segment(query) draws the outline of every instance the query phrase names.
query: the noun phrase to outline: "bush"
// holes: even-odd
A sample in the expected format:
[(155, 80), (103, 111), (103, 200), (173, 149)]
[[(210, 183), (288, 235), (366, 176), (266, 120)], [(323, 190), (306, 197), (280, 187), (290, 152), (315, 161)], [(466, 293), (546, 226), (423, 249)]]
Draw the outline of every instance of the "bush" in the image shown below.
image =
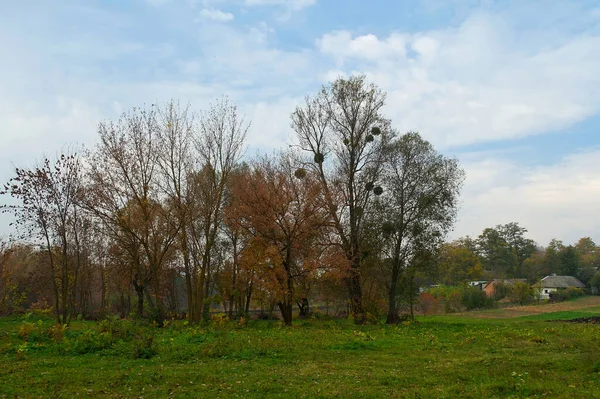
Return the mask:
[(461, 292), (457, 288), (457, 290), (452, 291), (445, 296), (444, 309), (446, 313), (451, 313), (460, 312), (462, 309), (462, 296)]
[(509, 287), (508, 296), (511, 301), (519, 303), (520, 305), (524, 305), (526, 303), (531, 301), (534, 297), (534, 292), (533, 288), (529, 286), (530, 285), (524, 282), (518, 281)]
[(112, 347), (114, 340), (111, 334), (107, 332), (100, 333), (92, 328), (84, 331), (80, 334), (71, 342), (69, 346), (72, 351), (77, 354), (95, 353)]
[(495, 307), (495, 302), (493, 298), (489, 298), (486, 294), (486, 292), (480, 289), (472, 287), (466, 287), (462, 292), (461, 303), (467, 310), (482, 309), (487, 309)]
[(134, 341), (133, 350), (132, 355), (134, 359), (149, 359), (153, 357), (158, 353), (154, 345), (154, 337), (150, 335), (138, 335)]
[(49, 329), (45, 328), (42, 321), (39, 320), (35, 323), (25, 321), (19, 326), (19, 330), (18, 335), (23, 341), (28, 342), (42, 342), (46, 341), (49, 337)]
[(569, 299), (572, 299), (581, 297), (585, 295), (584, 289), (572, 287), (568, 287), (566, 291), (568, 295)]
[(502, 282), (495, 283), (493, 297), (496, 301), (503, 299), (508, 296), (510, 290), (510, 286)]
[(583, 289), (573, 287), (569, 287), (566, 289), (560, 290), (550, 293), (550, 297), (551, 301), (555, 302), (559, 302), (580, 297), (585, 295)]
[(436, 300), (444, 300), (444, 311), (447, 313), (453, 313), (465, 310), (484, 309), (495, 308), (495, 301), (493, 298), (487, 297), (486, 292), (478, 288), (467, 286), (461, 287), (441, 286), (433, 289), (428, 292)]

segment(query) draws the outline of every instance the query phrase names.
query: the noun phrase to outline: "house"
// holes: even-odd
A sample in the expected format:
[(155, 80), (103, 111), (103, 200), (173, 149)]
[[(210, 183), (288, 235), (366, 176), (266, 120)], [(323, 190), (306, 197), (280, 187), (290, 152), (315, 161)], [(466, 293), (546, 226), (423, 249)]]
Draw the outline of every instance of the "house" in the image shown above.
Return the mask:
[(504, 284), (506, 286), (510, 286), (516, 283), (517, 282), (526, 282), (526, 279), (494, 279), (483, 287), (488, 297), (493, 297), (496, 291), (496, 287), (500, 284)]
[(483, 290), (485, 286), (489, 281), (477, 280), (479, 281), (471, 281), (469, 282), (469, 286)]
[(585, 288), (584, 284), (576, 278), (572, 276), (563, 276), (551, 275), (543, 278), (539, 283), (534, 285), (534, 289), (535, 288), (539, 290), (541, 299), (550, 299), (550, 293), (560, 290), (566, 289), (570, 287), (579, 288)]

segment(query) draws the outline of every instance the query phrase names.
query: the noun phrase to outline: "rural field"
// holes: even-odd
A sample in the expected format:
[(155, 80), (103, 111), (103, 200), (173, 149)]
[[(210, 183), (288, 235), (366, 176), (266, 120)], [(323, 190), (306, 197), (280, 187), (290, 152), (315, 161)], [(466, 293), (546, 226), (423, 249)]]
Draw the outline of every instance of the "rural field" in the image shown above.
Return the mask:
[(205, 326), (188, 326), (184, 321), (175, 321), (160, 329), (146, 324), (114, 319), (97, 322), (75, 321), (67, 330), (54, 326), (52, 318), (32, 314), (0, 320), (0, 397), (119, 397), (296, 398), (405, 398), (523, 398), (527, 397), (572, 398), (600, 397), (600, 324), (559, 321), (600, 315), (600, 297), (585, 297), (566, 303), (508, 308), (451, 315), (418, 317), (416, 322), (393, 325), (354, 326), (349, 320), (310, 319), (296, 320), (291, 328), (272, 321), (232, 322), (218, 319)]

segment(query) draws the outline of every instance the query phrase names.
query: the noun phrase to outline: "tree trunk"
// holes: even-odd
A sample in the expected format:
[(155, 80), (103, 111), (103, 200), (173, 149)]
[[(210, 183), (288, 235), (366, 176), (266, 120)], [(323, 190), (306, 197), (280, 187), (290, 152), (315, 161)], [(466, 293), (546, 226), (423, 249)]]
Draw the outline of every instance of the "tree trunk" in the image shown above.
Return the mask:
[(353, 261), (351, 275), (348, 280), (351, 310), (354, 319), (354, 323), (358, 325), (366, 323), (366, 317), (363, 306), (362, 299), (362, 291), (360, 277), (360, 261), (357, 256)]
[(292, 302), (286, 299), (285, 301), (280, 301), (278, 304), (284, 323), (287, 327), (292, 325), (292, 313), (293, 307)]
[(300, 302), (299, 300), (297, 303), (298, 308), (299, 306), (299, 316), (302, 317), (307, 317), (309, 314), (309, 302), (307, 298), (302, 298)]
[(388, 313), (386, 321), (387, 324), (394, 324), (398, 322), (397, 299), (398, 284), (399, 274), (399, 266), (395, 261), (392, 270), (392, 275), (390, 287), (388, 294)]
[(253, 289), (253, 285), (251, 281), (246, 294), (246, 301), (245, 306), (244, 313), (247, 314), (249, 313), (252, 293)]
[(137, 280), (137, 276), (135, 277), (133, 281), (133, 285), (137, 295), (138, 301), (137, 305), (138, 311), (137, 309), (138, 317), (143, 317), (144, 311), (144, 293), (145, 289), (144, 285), (140, 285), (136, 280)]

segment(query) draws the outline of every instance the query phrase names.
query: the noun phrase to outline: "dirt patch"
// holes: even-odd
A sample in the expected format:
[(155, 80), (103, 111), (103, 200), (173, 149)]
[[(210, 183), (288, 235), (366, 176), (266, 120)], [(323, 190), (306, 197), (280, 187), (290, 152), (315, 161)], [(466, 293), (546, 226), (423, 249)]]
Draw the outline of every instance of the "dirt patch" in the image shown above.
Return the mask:
[(546, 313), (565, 311), (582, 310), (600, 306), (600, 296), (589, 296), (573, 301), (569, 301), (557, 303), (550, 303), (538, 305), (513, 306), (497, 309), (480, 311), (466, 312), (460, 313), (461, 316), (481, 318), (515, 318), (525, 316), (531, 316)]

